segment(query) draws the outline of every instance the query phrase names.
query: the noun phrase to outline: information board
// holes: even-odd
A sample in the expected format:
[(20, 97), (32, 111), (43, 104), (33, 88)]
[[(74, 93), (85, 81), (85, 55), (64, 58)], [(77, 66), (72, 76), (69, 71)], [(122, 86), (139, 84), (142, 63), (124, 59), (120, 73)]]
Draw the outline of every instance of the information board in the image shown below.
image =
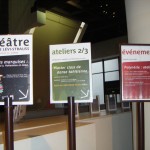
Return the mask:
[(50, 56), (50, 102), (53, 103), (66, 103), (67, 101), (67, 97), (72, 96), (76, 97), (75, 98), (75, 102), (92, 102), (93, 98), (92, 97), (92, 87), (91, 66), (91, 44), (89, 43), (77, 43), (73, 44), (69, 44), (51, 45), (49, 46)]
[(17, 105), (32, 104), (33, 102), (33, 95), (32, 74), (33, 76), (32, 69), (32, 35), (28, 35), (22, 34), (24, 35), (0, 35), (0, 105), (4, 105), (4, 98), (9, 97), (11, 96), (13, 101), (13, 105)]
[(138, 45), (134, 44), (136, 45), (121, 45), (121, 65), (122, 83), (122, 100), (125, 101), (149, 101), (150, 99), (150, 45)]

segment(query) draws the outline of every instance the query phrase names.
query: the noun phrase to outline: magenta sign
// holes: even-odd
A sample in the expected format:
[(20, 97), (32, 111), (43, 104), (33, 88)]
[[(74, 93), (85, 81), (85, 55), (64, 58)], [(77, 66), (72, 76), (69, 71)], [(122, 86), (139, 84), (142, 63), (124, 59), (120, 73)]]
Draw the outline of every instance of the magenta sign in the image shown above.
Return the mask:
[(138, 101), (143, 100), (147, 101), (150, 100), (150, 46), (148, 45), (122, 45), (121, 48), (121, 66), (122, 90), (122, 100), (126, 101)]

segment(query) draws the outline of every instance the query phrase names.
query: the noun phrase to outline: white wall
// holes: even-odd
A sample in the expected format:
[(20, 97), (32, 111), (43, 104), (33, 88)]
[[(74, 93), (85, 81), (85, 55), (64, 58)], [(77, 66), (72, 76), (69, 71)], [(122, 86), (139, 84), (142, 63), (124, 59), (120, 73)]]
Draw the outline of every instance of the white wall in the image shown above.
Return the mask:
[[(87, 119), (78, 120), (78, 124), (82, 125), (76, 128), (76, 149), (79, 150), (132, 150), (132, 125), (131, 112), (125, 112), (123, 113), (115, 114), (96, 117), (92, 117)], [(28, 137), (26, 139), (20, 140), (14, 142), (14, 149), (17, 150), (29, 150), (61, 150), (67, 150), (67, 131), (65, 130), (64, 130), (52, 133), (48, 133), (40, 136), (36, 136), (30, 135), (32, 133), (29, 133)], [(3, 146), (4, 145), (0, 144), (0, 150), (3, 150)], [(54, 127), (54, 123), (52, 126)], [(45, 129), (46, 131), (46, 126)]]
[[(129, 43), (140, 44), (150, 44), (150, 18), (149, 13), (150, 15), (150, 1), (148, 0), (141, 0), (143, 1), (137, 0), (125, 0), (126, 10), (127, 25), (128, 35), (128, 39)], [(149, 140), (150, 134), (150, 121), (149, 117), (150, 111), (150, 103), (148, 102), (147, 101), (144, 105), (145, 113), (144, 117), (145, 123), (145, 150), (150, 150), (150, 144)], [(133, 122), (134, 140), (134, 150), (137, 150), (138, 141), (137, 140), (137, 118), (136, 103), (134, 103), (132, 107), (133, 109)]]
[(110, 115), (105, 116), (107, 117), (102, 117), (91, 120), (91, 122), (94, 122), (96, 126), (96, 150), (132, 150), (133, 147), (132, 142), (132, 119), (131, 112), (127, 112), (118, 114)]
[[(29, 137), (25, 139), (21, 140), (18, 140), (14, 142), (14, 149), (17, 150), (55, 150), (67, 150), (67, 131), (65, 130), (61, 131), (60, 131), (52, 133), (48, 133), (44, 135), (38, 136), (39, 135), (35, 136), (29, 135)], [(90, 124), (82, 126), (76, 128), (76, 149), (79, 150), (96, 150), (96, 146), (95, 129), (95, 125), (93, 124)], [(3, 144), (0, 144), (0, 150), (3, 150)]]

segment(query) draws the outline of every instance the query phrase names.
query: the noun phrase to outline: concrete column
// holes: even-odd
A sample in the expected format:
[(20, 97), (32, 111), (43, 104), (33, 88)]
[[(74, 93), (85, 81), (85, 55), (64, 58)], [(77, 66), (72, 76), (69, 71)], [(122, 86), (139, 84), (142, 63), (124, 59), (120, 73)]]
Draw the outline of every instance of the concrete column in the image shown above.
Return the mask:
[[(150, 44), (150, 0), (125, 0), (126, 10), (127, 23), (128, 37), (128, 43), (145, 44)], [(149, 102), (145, 102), (145, 141), (145, 150), (149, 150), (150, 148), (150, 144), (149, 140), (150, 136), (150, 117), (149, 119), (150, 113), (150, 104)], [(134, 146), (134, 150), (137, 150), (137, 134), (136, 113), (136, 105), (137, 104), (133, 103), (133, 132)]]

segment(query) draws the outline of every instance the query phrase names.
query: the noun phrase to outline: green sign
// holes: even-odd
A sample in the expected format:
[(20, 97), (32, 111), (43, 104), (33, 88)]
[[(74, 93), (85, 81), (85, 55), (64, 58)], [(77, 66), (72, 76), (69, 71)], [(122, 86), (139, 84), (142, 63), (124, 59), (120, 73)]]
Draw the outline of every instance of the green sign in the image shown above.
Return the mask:
[[(51, 98), (51, 102), (54, 103), (64, 103), (67, 101), (67, 97), (72, 96), (76, 97), (75, 98), (75, 101), (82, 102), (88, 102), (92, 100), (92, 96), (91, 91), (92, 87), (91, 86), (91, 60), (87, 58), (89, 51), (89, 49), (84, 46), (82, 42), (82, 49), (86, 49), (86, 53), (82, 54), (82, 58), (80, 58), (80, 54), (77, 55), (79, 48), (74, 48), (72, 55), (70, 55), (70, 52), (68, 55), (66, 54), (61, 57), (57, 55), (63, 55), (61, 54), (52, 53), (55, 52), (51, 50), (50, 67), (50, 71), (51, 83), (50, 81), (51, 87), (51, 93), (50, 91)], [(59, 51), (59, 49), (55, 47), (55, 51)], [(73, 44), (71, 44), (66, 45), (65, 43), (65, 46), (71, 45)], [(85, 58), (84, 54), (85, 55), (87, 56)], [(54, 58), (53, 56), (54, 54)]]

